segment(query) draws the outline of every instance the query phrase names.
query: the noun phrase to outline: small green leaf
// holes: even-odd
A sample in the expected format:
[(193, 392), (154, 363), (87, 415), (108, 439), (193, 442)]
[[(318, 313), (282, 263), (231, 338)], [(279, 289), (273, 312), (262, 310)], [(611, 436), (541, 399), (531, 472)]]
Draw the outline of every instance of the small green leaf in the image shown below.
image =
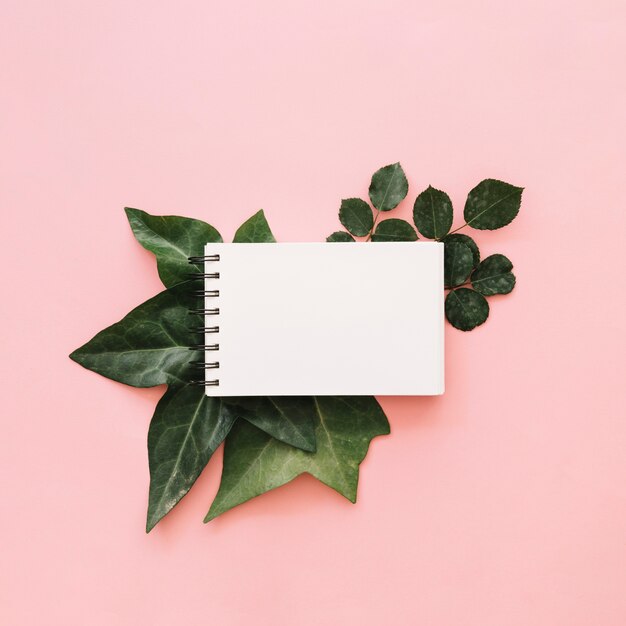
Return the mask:
[(478, 247), (474, 240), (470, 237), (464, 234), (457, 233), (448, 235), (442, 240), (444, 244), (455, 242), (463, 243), (469, 247), (472, 252), (473, 258), (473, 266), (475, 267), (479, 264), (480, 260), (480, 252)]
[(430, 186), (417, 197), (414, 204), (413, 215), (414, 222), (419, 232), (425, 237), (432, 239), (441, 239), (448, 233), (451, 227), (453, 219), (453, 208), (452, 203), (448, 195), (444, 192)]
[(356, 498), (359, 465), (365, 456), (372, 438), (389, 433), (389, 423), (374, 397), (318, 397), (314, 399), (316, 407), (316, 428), (317, 452), (305, 452), (276, 440), (244, 420), (239, 420), (227, 438), (226, 442), (221, 483), (217, 494), (204, 521), (206, 522), (252, 498), (289, 482), (302, 473), (309, 473), (353, 502)]
[(326, 238), (326, 242), (355, 242), (354, 238), (348, 233), (343, 231), (336, 231)]
[(190, 315), (188, 311), (194, 300), (190, 294), (191, 283), (182, 283), (171, 289), (162, 292), (134, 309), (120, 321), (100, 332), (88, 342), (71, 354), (70, 358), (86, 368), (113, 380), (137, 387), (149, 387), (162, 384), (185, 383), (190, 379), (190, 360), (200, 360), (201, 354), (189, 350), (189, 346), (194, 342), (188, 327), (201, 325), (201, 318)]
[(466, 245), (457, 241), (444, 243), (444, 283), (446, 287), (455, 287), (464, 283), (471, 273), (473, 266), (473, 257), (471, 249)]
[(369, 189), (369, 196), (372, 203), (375, 208), (381, 211), (388, 211), (394, 209), (406, 196), (408, 192), (408, 182), (400, 163), (395, 163), (381, 168), (373, 175)]
[(407, 222), (403, 220), (394, 218), (390, 218), (379, 223), (371, 238), (372, 242), (397, 241), (415, 241), (419, 238), (413, 227)]
[(315, 451), (316, 447), (315, 431), (316, 409), (313, 397), (240, 397), (223, 399), (235, 405), (241, 417), (273, 437), (290, 445), (308, 451)]
[(343, 226), (354, 236), (363, 236), (368, 235), (373, 226), (374, 220), (371, 207), (364, 201), (358, 198), (350, 198), (342, 200), (339, 212), (339, 219)]
[(188, 492), (215, 451), (229, 432), (236, 418), (236, 413), (217, 398), (207, 397), (202, 387), (187, 385), (180, 387), (170, 386), (157, 405), (148, 433), (148, 448), (150, 472), (150, 488), (146, 532), (150, 531)]
[(188, 262), (188, 257), (202, 255), (205, 243), (212, 242), (221, 242), (222, 238), (217, 230), (203, 221), (179, 216), (154, 216), (140, 210), (126, 207), (125, 211), (131, 227), (136, 238), (143, 247), (155, 254), (159, 276), (166, 287), (171, 287), (188, 279), (188, 274), (202, 271), (199, 267), (192, 266)]
[(516, 279), (512, 271), (513, 265), (509, 259), (503, 255), (499, 254), (494, 254), (484, 259), (472, 274), (471, 279), (472, 285), (475, 290), (487, 296), (510, 293), (514, 288)]
[(265, 217), (263, 210), (260, 210), (240, 226), (233, 239), (234, 243), (264, 243), (276, 241), (273, 234)]
[(452, 290), (447, 296), (445, 302), (445, 311), (446, 317), (451, 324), (456, 328), (463, 331), (469, 331), (482, 324), (487, 320), (489, 313), (489, 306), (487, 301), (484, 296), (473, 290), (465, 288)]
[(467, 224), (475, 229), (484, 230), (493, 230), (506, 226), (516, 217), (519, 211), (523, 189), (498, 180), (486, 179), (481, 182), (469, 192), (464, 211), (464, 217)]

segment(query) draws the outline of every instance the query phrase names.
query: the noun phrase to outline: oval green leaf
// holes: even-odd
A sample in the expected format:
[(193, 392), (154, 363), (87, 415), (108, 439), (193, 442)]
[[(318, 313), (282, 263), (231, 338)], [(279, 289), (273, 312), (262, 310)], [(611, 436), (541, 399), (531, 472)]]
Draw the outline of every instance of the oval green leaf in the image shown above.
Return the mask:
[(260, 210), (240, 226), (236, 232), (233, 241), (235, 243), (258, 243), (277, 242), (265, 217), (263, 210)]
[(369, 196), (372, 203), (375, 208), (381, 211), (388, 211), (394, 209), (406, 196), (408, 192), (408, 182), (400, 163), (395, 163), (381, 168), (373, 175), (369, 189)]
[(464, 217), (467, 224), (473, 228), (481, 230), (494, 230), (507, 225), (516, 217), (519, 211), (523, 189), (501, 181), (492, 179), (486, 179), (481, 182), (469, 192), (464, 211)]
[(463, 243), (456, 241), (444, 243), (444, 283), (446, 287), (455, 287), (464, 283), (471, 273), (473, 266), (473, 256), (470, 248)]
[(373, 226), (374, 220), (371, 207), (364, 200), (357, 198), (350, 198), (342, 200), (339, 212), (339, 219), (343, 226), (354, 236), (363, 236), (368, 235)]
[(442, 240), (444, 244), (455, 242), (463, 243), (469, 247), (472, 252), (473, 258), (473, 266), (476, 267), (480, 262), (480, 251), (476, 243), (472, 238), (467, 235), (458, 233), (448, 235)]
[(218, 231), (210, 225), (200, 220), (176, 216), (154, 216), (140, 210), (126, 207), (125, 211), (132, 230), (139, 243), (156, 256), (158, 273), (161, 280), (166, 287), (171, 287), (188, 279), (189, 273), (202, 272), (201, 268), (189, 265), (187, 257), (202, 255), (205, 243), (221, 242), (222, 238)]
[(355, 242), (354, 238), (348, 233), (343, 231), (336, 231), (326, 238), (326, 242)]
[(390, 218), (379, 223), (371, 238), (372, 242), (399, 241), (415, 241), (419, 238), (413, 227), (407, 222), (403, 220), (394, 218)]
[(515, 285), (516, 279), (512, 271), (513, 265), (509, 259), (503, 255), (499, 254), (494, 254), (484, 259), (478, 266), (471, 276), (472, 285), (475, 290), (486, 296), (501, 294), (507, 294), (511, 292)]
[(456, 328), (463, 331), (469, 331), (482, 324), (486, 321), (489, 315), (489, 304), (483, 295), (473, 290), (465, 288), (452, 290), (447, 296), (445, 302), (445, 311), (446, 317), (451, 324)]
[(236, 414), (218, 399), (206, 396), (204, 388), (190, 385), (180, 387), (174, 386), (169, 388), (158, 403), (150, 425), (148, 437), (148, 448), (150, 475), (149, 501), (146, 528), (147, 533), (185, 496), (200, 474), (217, 448), (227, 435), (236, 419)]
[(430, 186), (417, 197), (414, 204), (413, 215), (414, 222), (419, 232), (425, 237), (432, 239), (441, 239), (448, 233), (451, 227), (453, 219), (453, 208), (452, 203), (448, 195), (444, 192)]

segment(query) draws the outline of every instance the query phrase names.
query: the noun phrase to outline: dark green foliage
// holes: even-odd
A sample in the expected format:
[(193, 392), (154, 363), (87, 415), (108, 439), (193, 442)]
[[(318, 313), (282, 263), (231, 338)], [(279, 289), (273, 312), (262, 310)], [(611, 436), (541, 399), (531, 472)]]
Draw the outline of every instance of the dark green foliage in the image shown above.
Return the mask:
[(523, 188), (514, 186), (504, 182), (492, 179), (485, 179), (469, 192), (464, 209), (464, 217), (467, 224), (473, 228), (483, 230), (491, 230), (498, 229), (510, 223), (518, 214), (520, 207)]
[(473, 257), (471, 249), (463, 243), (456, 241), (444, 243), (444, 283), (446, 287), (455, 287), (464, 283), (471, 273), (473, 266)]
[(489, 313), (489, 306), (484, 296), (477, 292), (466, 288), (460, 288), (452, 291), (447, 295), (445, 303), (445, 311), (448, 321), (456, 328), (463, 331), (469, 331), (482, 324), (487, 320)]
[(472, 285), (475, 290), (487, 296), (510, 293), (514, 288), (516, 279), (512, 272), (513, 265), (508, 258), (500, 254), (495, 254), (486, 258), (481, 262), (473, 273), (471, 279)]
[(379, 223), (375, 231), (372, 235), (371, 240), (375, 242), (394, 241), (416, 241), (418, 237), (413, 227), (407, 222), (400, 219), (390, 218)]
[(460, 233), (448, 235), (442, 240), (444, 244), (455, 242), (459, 242), (464, 244), (468, 246), (472, 252), (473, 258), (473, 266), (475, 267), (479, 264), (480, 260), (480, 252), (478, 247), (476, 243), (470, 236)]
[(354, 238), (348, 233), (343, 231), (336, 231), (326, 238), (326, 242), (355, 242)]
[(430, 186), (424, 191), (418, 195), (415, 201), (413, 211), (413, 216), (414, 222), (419, 232), (425, 237), (432, 239), (442, 239), (449, 231), (451, 227), (453, 219), (453, 208), (452, 203), (448, 195), (444, 192)]
[(350, 198), (342, 200), (339, 212), (339, 219), (343, 226), (354, 236), (367, 236), (373, 226), (374, 220), (371, 207), (364, 201), (358, 198)]
[(406, 196), (408, 192), (408, 182), (400, 163), (395, 163), (381, 168), (373, 175), (369, 189), (369, 196), (372, 203), (375, 208), (381, 211), (388, 211), (394, 209)]

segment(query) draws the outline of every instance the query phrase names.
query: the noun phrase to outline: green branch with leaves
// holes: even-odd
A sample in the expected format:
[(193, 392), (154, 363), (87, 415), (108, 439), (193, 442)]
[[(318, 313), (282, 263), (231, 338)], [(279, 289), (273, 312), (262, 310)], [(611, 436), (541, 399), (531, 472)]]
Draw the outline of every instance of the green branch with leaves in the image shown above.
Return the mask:
[[(168, 386), (157, 405), (147, 434), (150, 481), (146, 529), (148, 533), (187, 494), (217, 448), (225, 441), (223, 468), (219, 489), (205, 516), (205, 523), (248, 500), (287, 483), (306, 472), (355, 503), (360, 466), (374, 437), (390, 433), (388, 420), (374, 397), (291, 397), (213, 398), (205, 395), (203, 388), (189, 384), (193, 369), (202, 358), (200, 352), (188, 349), (196, 342), (190, 327), (202, 324), (199, 316), (189, 311), (196, 308), (193, 274), (202, 272), (202, 266), (189, 265), (188, 258), (201, 255), (206, 243), (224, 241), (217, 229), (200, 220), (176, 216), (155, 216), (130, 207), (125, 210), (132, 230), (139, 243), (156, 256), (158, 274), (166, 289), (128, 313), (122, 320), (106, 328), (69, 356), (77, 363), (108, 378), (135, 387)], [(500, 254), (481, 260), (477, 245), (466, 235), (449, 233), (452, 223), (452, 205), (447, 195), (430, 187), (415, 200), (414, 220), (420, 235), (444, 242), (446, 286), (451, 289), (446, 299), (446, 315), (454, 326), (468, 331), (486, 320), (489, 308), (485, 296), (511, 292), (515, 282), (510, 261)], [(339, 215), (346, 230), (332, 234), (327, 241), (355, 241), (354, 236), (370, 241), (415, 241), (419, 238), (411, 223), (393, 218), (381, 220), (381, 215), (395, 208), (408, 194), (408, 181), (399, 163), (380, 168), (372, 178), (369, 194), (375, 213), (367, 202), (353, 197), (342, 201)], [(518, 213), (522, 189), (488, 179), (471, 190), (465, 209), (466, 226), (481, 229), (498, 228), (510, 222)], [(235, 232), (234, 243), (264, 243), (276, 241), (262, 211), (257, 212)]]

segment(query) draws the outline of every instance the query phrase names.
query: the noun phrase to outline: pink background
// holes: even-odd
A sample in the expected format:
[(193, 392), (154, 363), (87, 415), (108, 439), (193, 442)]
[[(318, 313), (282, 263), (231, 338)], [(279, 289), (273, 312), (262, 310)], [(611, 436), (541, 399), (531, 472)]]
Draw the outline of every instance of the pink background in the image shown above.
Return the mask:
[[(10, 625), (241, 625), (416, 624), (434, 626), (620, 626), (626, 623), (626, 422), (624, 415), (623, 272), (626, 12), (620, 1), (496, 2), (335, 1), (329, 2), (58, 2), (3, 0), (0, 18), (2, 260), (1, 530), (0, 623)], [(157, 214), (178, 213), (206, 219), (230, 239), (238, 225), (261, 207), (281, 241), (319, 241), (335, 229), (340, 198), (365, 194), (374, 169), (400, 159), (409, 176), (411, 194), (398, 213), (408, 217), (415, 195), (429, 184), (448, 190), (460, 215), (466, 192), (482, 178), (495, 177), (526, 187), (521, 216), (504, 231), (476, 234), (484, 255), (502, 251), (514, 261), (519, 284), (511, 296), (493, 299), (489, 323), (468, 335), (447, 327), (447, 393), (441, 398), (387, 398), (383, 400), (393, 435), (375, 440), (363, 465), (356, 507), (308, 476), (246, 504), (207, 525), (201, 522), (220, 480), (221, 450), (183, 503), (149, 536), (143, 534), (148, 484), (146, 433), (160, 390), (133, 390), (85, 371), (67, 358), (69, 352), (160, 289), (153, 258), (134, 241), (121, 208), (128, 204)]]

